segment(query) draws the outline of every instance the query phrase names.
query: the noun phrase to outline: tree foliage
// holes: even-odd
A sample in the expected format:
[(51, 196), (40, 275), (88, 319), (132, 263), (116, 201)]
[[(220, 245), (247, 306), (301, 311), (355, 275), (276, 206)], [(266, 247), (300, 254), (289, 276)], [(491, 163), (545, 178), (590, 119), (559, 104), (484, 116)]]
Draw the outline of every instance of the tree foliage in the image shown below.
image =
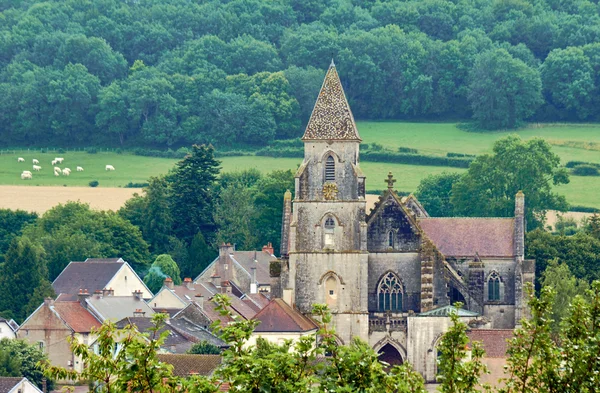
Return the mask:
[(33, 213), (30, 213), (20, 210), (0, 209), (0, 261), (1, 263), (4, 259), (3, 255), (7, 250), (12, 240), (20, 235), (23, 229), (27, 224), (34, 223), (37, 218), (37, 214)]
[(453, 185), (460, 180), (461, 175), (457, 173), (444, 173), (437, 175), (429, 175), (421, 180), (417, 189), (415, 195), (419, 201), (431, 217), (448, 217), (455, 216), (454, 208), (451, 201), (451, 194)]
[[(47, 360), (47, 356), (36, 344), (30, 344), (23, 340), (15, 340), (7, 338), (0, 339), (0, 376), (7, 377), (25, 377), (34, 384), (41, 390), (43, 387), (43, 381), (44, 377), (43, 370), (39, 363)], [(54, 379), (46, 379), (46, 387), (50, 392), (54, 386)]]
[(144, 278), (144, 282), (149, 288), (154, 293), (158, 292), (163, 285), (164, 280), (168, 277), (172, 279), (174, 285), (179, 285), (182, 283), (180, 270), (176, 262), (167, 254), (162, 254), (157, 257), (150, 267), (147, 274)]

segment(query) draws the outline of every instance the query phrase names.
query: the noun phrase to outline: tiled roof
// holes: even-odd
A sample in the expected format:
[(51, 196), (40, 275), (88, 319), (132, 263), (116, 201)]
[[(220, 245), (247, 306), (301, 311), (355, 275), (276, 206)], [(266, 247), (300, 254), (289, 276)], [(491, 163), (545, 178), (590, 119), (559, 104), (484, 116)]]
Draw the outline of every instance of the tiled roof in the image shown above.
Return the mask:
[(24, 377), (0, 377), (0, 393), (7, 393), (11, 391), (18, 383), (20, 383), (23, 378)]
[(355, 122), (334, 64), (332, 62), (326, 75), (321, 89), (302, 140), (349, 140), (360, 141), (360, 139)]
[(514, 218), (422, 218), (418, 220), (421, 228), (442, 254), (446, 256), (473, 256), (477, 254), (482, 257), (514, 257), (514, 247), (513, 243), (514, 233)]
[(257, 311), (252, 307), (239, 298), (235, 296), (229, 296), (231, 303), (231, 308), (241, 315), (246, 319), (252, 319), (256, 315)]
[(170, 319), (167, 323), (174, 329), (188, 339), (195, 342), (200, 342), (205, 341), (218, 347), (223, 348), (229, 347), (229, 345), (206, 329), (188, 320), (186, 317), (176, 319)]
[(259, 332), (305, 332), (319, 328), (313, 321), (306, 317), (296, 310), (291, 307), (281, 299), (274, 299), (253, 318), (261, 322), (254, 331)]
[(70, 301), (68, 302), (62, 301), (64, 302), (55, 302), (51, 307), (68, 326), (72, 328), (75, 333), (89, 333), (92, 328), (98, 328), (102, 325), (95, 317), (78, 302), (74, 302)]
[(181, 285), (174, 286), (172, 290), (179, 298), (187, 304), (193, 301), (196, 295), (201, 295), (207, 298), (212, 297), (213, 293), (203, 285), (200, 282), (195, 284), (191, 284), (192, 289), (188, 288), (185, 284)]
[(256, 278), (259, 285), (270, 285), (271, 280), (270, 279), (269, 266), (271, 261), (275, 259), (272, 255), (262, 251), (234, 251), (230, 256), (233, 262), (240, 265), (249, 273), (249, 278), (252, 273), (252, 267), (256, 267)]
[(113, 322), (119, 321), (126, 317), (133, 317), (136, 310), (140, 310), (145, 313), (144, 317), (150, 317), (154, 314), (154, 310), (143, 300), (138, 299), (134, 296), (99, 296), (94, 294), (86, 300), (93, 312), (97, 313), (99, 318), (102, 320), (110, 320)]
[(256, 304), (261, 309), (265, 307), (270, 303), (270, 299), (264, 294), (259, 292), (260, 293), (246, 294), (244, 297), (244, 299), (248, 298), (252, 300), (252, 302)]
[[(162, 348), (175, 353), (185, 353), (192, 345), (192, 341), (188, 339), (168, 324), (164, 324), (158, 332), (159, 334), (168, 330), (169, 333), (164, 342)], [(117, 328), (121, 329), (130, 324), (135, 325), (138, 331), (144, 333), (152, 333), (149, 329), (155, 326), (152, 321), (152, 318), (142, 317), (128, 317), (121, 320), (116, 323)]]
[(87, 289), (89, 293), (94, 293), (94, 291), (104, 289), (117, 272), (121, 269), (125, 262), (113, 262), (109, 260), (104, 260), (97, 261), (89, 258), (87, 262), (71, 262), (52, 283), (55, 293), (77, 294), (80, 289)]
[(485, 357), (490, 358), (503, 358), (507, 357), (506, 353), (508, 346), (507, 340), (511, 339), (514, 335), (514, 331), (509, 329), (474, 329), (467, 332), (467, 334), (471, 342), (477, 341), (482, 343), (483, 348), (485, 351)]
[(181, 354), (157, 354), (159, 361), (173, 365), (173, 373), (175, 376), (186, 377), (195, 374), (207, 376), (211, 375), (215, 369), (217, 369), (221, 363), (222, 359), (220, 355), (203, 355)]

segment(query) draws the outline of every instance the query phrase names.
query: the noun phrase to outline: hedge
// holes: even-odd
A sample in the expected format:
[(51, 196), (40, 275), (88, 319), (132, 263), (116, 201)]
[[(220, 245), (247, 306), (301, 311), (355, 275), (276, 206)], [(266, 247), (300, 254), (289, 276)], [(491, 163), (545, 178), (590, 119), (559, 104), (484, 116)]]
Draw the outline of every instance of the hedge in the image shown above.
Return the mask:
[(587, 165), (595, 167), (600, 168), (600, 164), (587, 162), (579, 161), (568, 161), (565, 166), (567, 168), (575, 168), (576, 166), (583, 165)]
[(376, 152), (366, 151), (361, 154), (362, 161), (381, 162), (416, 165), (435, 166), (442, 166), (464, 168), (468, 168), (473, 159), (471, 158), (459, 158), (435, 156), (431, 156), (416, 154), (396, 153), (389, 151)]
[(600, 211), (600, 209), (592, 207), (583, 206), (577, 205), (573, 205), (569, 207), (568, 211), (575, 212), (595, 213), (599, 213)]
[(598, 167), (586, 164), (582, 164), (584, 165), (579, 165), (575, 166), (572, 170), (572, 174), (574, 175), (581, 176), (600, 176), (599, 168)]

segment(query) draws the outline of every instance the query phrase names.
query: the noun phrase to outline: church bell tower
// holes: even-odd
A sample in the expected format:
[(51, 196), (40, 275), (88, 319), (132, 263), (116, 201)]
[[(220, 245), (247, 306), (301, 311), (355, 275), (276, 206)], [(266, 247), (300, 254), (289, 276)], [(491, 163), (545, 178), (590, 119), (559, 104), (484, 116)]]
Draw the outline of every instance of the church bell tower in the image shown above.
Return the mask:
[(368, 271), (367, 228), (365, 220), (365, 177), (359, 166), (359, 147), (361, 140), (333, 61), (327, 73), (302, 140), (305, 148), (304, 159), (295, 176), (295, 191), (288, 228), (284, 228), (284, 236), (287, 240), (289, 275), (284, 287), (292, 290), (296, 307), (305, 314), (309, 314), (314, 303), (326, 303), (332, 312), (334, 325), (339, 338), (347, 344), (354, 335), (368, 340), (368, 316), (367, 305)]

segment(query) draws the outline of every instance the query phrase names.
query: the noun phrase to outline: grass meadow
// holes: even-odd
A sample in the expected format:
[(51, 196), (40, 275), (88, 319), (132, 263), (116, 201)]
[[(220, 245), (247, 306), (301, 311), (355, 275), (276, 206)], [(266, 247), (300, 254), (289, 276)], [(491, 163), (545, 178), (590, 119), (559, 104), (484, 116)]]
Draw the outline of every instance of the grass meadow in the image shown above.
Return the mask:
[[(99, 187), (124, 187), (128, 182), (139, 183), (147, 182), (148, 177), (166, 173), (177, 160), (106, 152), (91, 154), (84, 152), (44, 153), (23, 151), (13, 154), (0, 154), (0, 185), (11, 185), (86, 187), (91, 180), (99, 180)], [(364, 122), (358, 122), (359, 132), (365, 143), (378, 143), (393, 149), (402, 146), (418, 149), (421, 154), (444, 155), (448, 152), (479, 154), (490, 152), (494, 141), (516, 131), (509, 132), (475, 133), (462, 131), (453, 123)], [(600, 163), (600, 125), (553, 125), (540, 127), (531, 127), (515, 132), (523, 138), (542, 137), (550, 142), (563, 163), (570, 160), (586, 161)], [(397, 180), (396, 188), (403, 191), (414, 191), (423, 177), (443, 172), (461, 172), (465, 169), (368, 162), (362, 162), (361, 166), (367, 177), (367, 189), (371, 191), (384, 189), (387, 173), (391, 170)], [(600, 177), (581, 177), (571, 176), (571, 183), (557, 188), (557, 192), (565, 195), (571, 204), (600, 208)], [(281, 169), (297, 169), (301, 159), (243, 156), (221, 158), (223, 171), (238, 171), (253, 167), (263, 172)], [(55, 177), (50, 162), (57, 155), (66, 158), (61, 168), (68, 167), (73, 170), (70, 176)], [(41, 172), (33, 172), (33, 180), (20, 180), (21, 170), (32, 170), (32, 158), (40, 160)], [(109, 172), (105, 171), (105, 164), (112, 164), (116, 170)], [(17, 156), (25, 157), (25, 163), (17, 163)], [(82, 166), (85, 172), (75, 172), (76, 166)]]

